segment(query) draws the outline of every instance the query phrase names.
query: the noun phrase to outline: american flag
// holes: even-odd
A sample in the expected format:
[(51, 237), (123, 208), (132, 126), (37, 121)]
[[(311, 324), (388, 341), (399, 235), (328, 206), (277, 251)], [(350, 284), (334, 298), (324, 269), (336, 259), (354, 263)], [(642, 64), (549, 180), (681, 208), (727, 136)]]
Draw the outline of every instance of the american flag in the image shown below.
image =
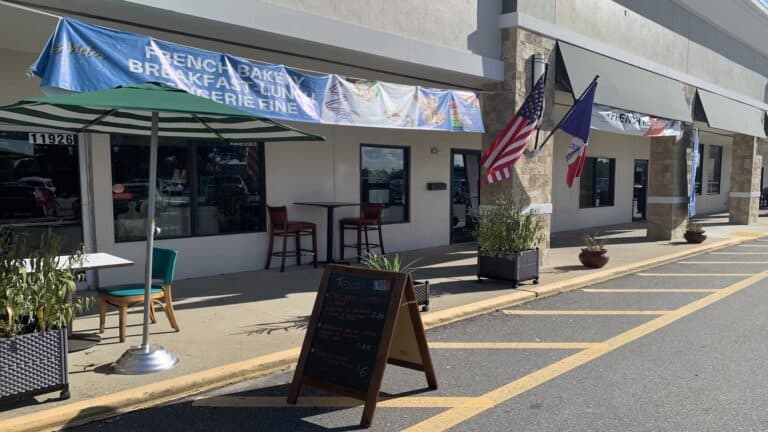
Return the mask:
[(481, 162), (487, 170), (486, 183), (490, 184), (510, 177), (512, 167), (522, 156), (531, 135), (541, 124), (544, 102), (545, 73), (538, 80), (534, 86), (532, 91), (525, 100), (519, 111), (514, 115), (505, 128), (483, 155)]

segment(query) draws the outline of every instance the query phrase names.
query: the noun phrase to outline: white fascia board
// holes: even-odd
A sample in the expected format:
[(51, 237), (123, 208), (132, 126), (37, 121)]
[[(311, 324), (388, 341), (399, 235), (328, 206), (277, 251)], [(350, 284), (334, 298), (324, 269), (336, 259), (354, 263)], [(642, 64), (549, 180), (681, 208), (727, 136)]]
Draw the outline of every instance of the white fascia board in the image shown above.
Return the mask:
[(720, 95), (764, 110), (768, 109), (768, 104), (761, 101), (721, 87), (691, 75), (627, 52), (557, 25), (548, 21), (542, 20), (523, 13), (515, 12), (500, 15), (499, 25), (501, 29), (519, 27), (554, 39), (563, 41), (657, 74), (663, 75), (689, 85), (716, 93)]
[[(242, 9), (233, 7), (224, 8), (216, 2), (207, 1), (163, 0), (126, 0), (131, 3), (231, 25), (254, 30), (272, 33), (276, 35), (307, 41), (309, 47), (319, 44), (386, 59), (396, 62), (403, 62), (474, 77), (490, 83), (504, 81), (504, 64), (501, 60), (483, 56), (469, 52), (432, 44), (397, 35), (288, 8), (253, 0), (242, 3)], [(245, 9), (252, 13), (243, 13)]]

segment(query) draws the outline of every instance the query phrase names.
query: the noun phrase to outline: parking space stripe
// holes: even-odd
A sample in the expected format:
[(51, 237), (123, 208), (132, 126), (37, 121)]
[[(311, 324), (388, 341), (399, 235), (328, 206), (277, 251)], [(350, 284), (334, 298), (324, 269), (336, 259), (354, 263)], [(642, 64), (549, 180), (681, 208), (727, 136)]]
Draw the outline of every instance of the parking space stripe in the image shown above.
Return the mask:
[(768, 252), (763, 252), (757, 251), (759, 252), (711, 252), (707, 255), (764, 255), (768, 254)]
[(768, 264), (768, 261), (681, 261), (676, 264), (702, 265), (700, 264)]
[[(758, 282), (768, 278), (768, 271), (763, 271), (744, 279), (664, 315), (651, 320), (607, 340), (603, 344), (588, 348), (549, 365), (481, 396), (492, 401), (495, 406), (598, 358), (618, 348), (656, 331), (744, 289)], [(492, 407), (461, 407), (450, 408), (444, 412), (404, 430), (408, 432), (444, 431), (477, 415)]]
[(755, 248), (768, 248), (768, 245), (747, 244), (741, 244), (739, 245), (734, 246), (736, 247)]
[(581, 290), (582, 292), (589, 293), (708, 293), (718, 291), (718, 289), (697, 289), (675, 288), (639, 288), (605, 289), (590, 289), (586, 288)]
[(637, 273), (636, 276), (649, 277), (713, 277), (720, 276), (718, 277), (739, 276), (751, 276), (755, 273)]
[(432, 349), (585, 349), (593, 346), (599, 343), (579, 342), (431, 342), (428, 346)]
[[(364, 405), (364, 401), (349, 397), (327, 396), (301, 396), (295, 405), (287, 404), (285, 396), (219, 396), (217, 397), (200, 398), (193, 401), (192, 406), (209, 407), (252, 408), (302, 408), (313, 407), (336, 408), (350, 408)], [(489, 408), (494, 405), (491, 400), (480, 397), (431, 397), (405, 396), (397, 397), (381, 398), (377, 403), (377, 407), (386, 408), (451, 408), (460, 406), (464, 407)]]
[(670, 310), (531, 310), (525, 309), (527, 310), (504, 310), (503, 313), (510, 315), (662, 315), (671, 312)]

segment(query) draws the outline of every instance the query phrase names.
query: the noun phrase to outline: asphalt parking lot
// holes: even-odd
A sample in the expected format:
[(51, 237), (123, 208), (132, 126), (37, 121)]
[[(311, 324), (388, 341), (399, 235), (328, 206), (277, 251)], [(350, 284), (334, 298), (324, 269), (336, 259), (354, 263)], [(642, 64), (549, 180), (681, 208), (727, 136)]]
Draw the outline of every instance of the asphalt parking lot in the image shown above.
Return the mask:
[[(529, 431), (768, 430), (768, 378), (766, 332), (768, 328), (768, 241), (756, 240), (746, 244), (682, 260), (603, 283), (436, 328), (427, 332), (440, 388), (428, 391), (423, 373), (388, 365), (372, 431), (453, 431)], [(297, 407), (286, 405), (285, 398), (292, 371), (286, 371), (178, 402), (75, 428), (79, 431), (297, 431), (357, 430), (362, 410), (361, 402), (305, 387)]]

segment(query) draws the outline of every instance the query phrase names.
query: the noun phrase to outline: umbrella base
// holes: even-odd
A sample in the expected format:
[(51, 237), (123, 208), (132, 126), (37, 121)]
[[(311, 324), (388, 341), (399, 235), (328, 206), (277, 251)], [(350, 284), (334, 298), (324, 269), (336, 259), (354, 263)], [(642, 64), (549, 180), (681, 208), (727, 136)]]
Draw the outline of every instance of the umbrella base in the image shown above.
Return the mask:
[(178, 362), (178, 358), (159, 345), (152, 344), (146, 347), (138, 346), (134, 346), (127, 350), (115, 363), (114, 370), (116, 373), (129, 375), (136, 374), (144, 374), (168, 370), (176, 366)]

